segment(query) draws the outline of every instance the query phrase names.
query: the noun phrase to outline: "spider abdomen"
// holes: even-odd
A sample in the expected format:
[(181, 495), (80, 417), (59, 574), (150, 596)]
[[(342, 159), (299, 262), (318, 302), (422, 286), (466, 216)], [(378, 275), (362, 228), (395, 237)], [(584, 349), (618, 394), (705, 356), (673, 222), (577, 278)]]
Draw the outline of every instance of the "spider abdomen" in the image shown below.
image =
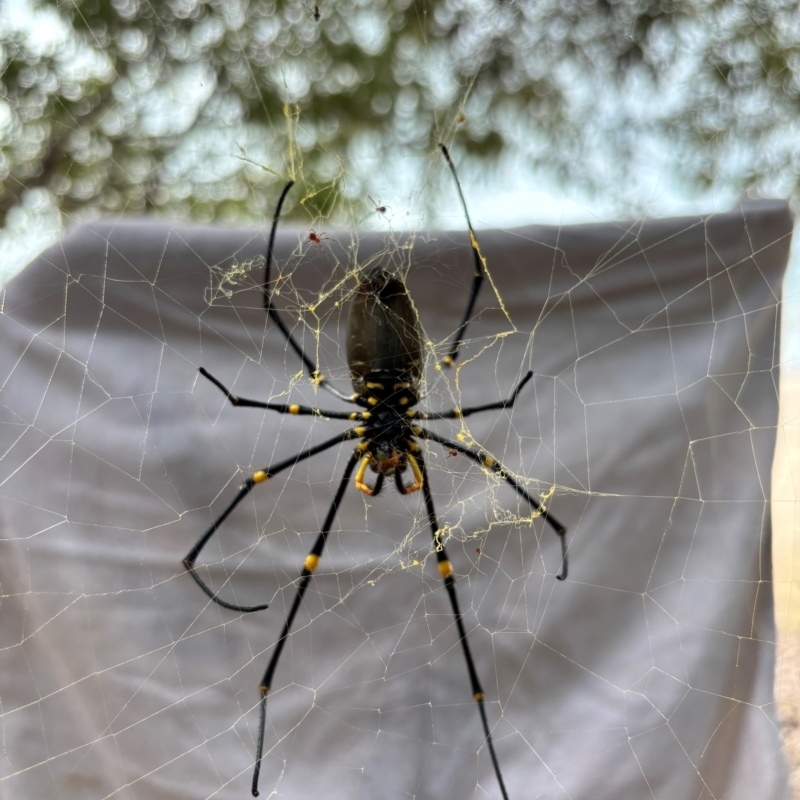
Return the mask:
[[(353, 385), (357, 394), (373, 393), (383, 401), (403, 389), (410, 389), (415, 395), (422, 374), (422, 335), (418, 316), (404, 284), (400, 278), (380, 266), (360, 280), (350, 310), (347, 331), (347, 359)], [(387, 385), (386, 379), (391, 380), (391, 385)], [(394, 385), (409, 385), (403, 388)]]

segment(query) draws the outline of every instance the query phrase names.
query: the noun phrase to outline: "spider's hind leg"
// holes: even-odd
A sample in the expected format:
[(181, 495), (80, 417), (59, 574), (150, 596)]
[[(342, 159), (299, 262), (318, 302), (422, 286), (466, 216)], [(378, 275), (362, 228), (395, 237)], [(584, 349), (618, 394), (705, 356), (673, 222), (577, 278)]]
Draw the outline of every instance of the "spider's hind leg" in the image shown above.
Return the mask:
[(301, 415), (310, 415), (330, 419), (363, 420), (363, 412), (330, 411), (299, 404), (291, 404), (273, 403), (243, 398), (232, 393), (226, 386), (203, 367), (200, 367), (198, 371), (204, 377), (217, 387), (235, 407), (247, 407), (273, 410), (282, 414)]
[(318, 367), (312, 359), (307, 356), (304, 349), (294, 338), (286, 325), (278, 314), (272, 303), (272, 296), (269, 286), (271, 266), (274, 259), (274, 247), (278, 224), (285, 199), (295, 182), (290, 180), (284, 188), (280, 196), (274, 215), (267, 249), (264, 279), (262, 286), (263, 299), (265, 311), (279, 329), (290, 346), (301, 360), (309, 375), (316, 385), (322, 387), (337, 397), (348, 402), (352, 402), (352, 397), (341, 392), (330, 384), (326, 380), (320, 373)]
[(453, 177), (468, 228), (474, 263), (474, 274), (466, 310), (462, 319), (461, 323), (447, 354), (436, 368), (452, 366), (457, 358), (460, 347), (464, 339), (486, 271), (484, 258), (481, 253), (469, 215), (466, 203), (457, 173), (447, 148), (444, 144), (440, 142), (439, 146)]

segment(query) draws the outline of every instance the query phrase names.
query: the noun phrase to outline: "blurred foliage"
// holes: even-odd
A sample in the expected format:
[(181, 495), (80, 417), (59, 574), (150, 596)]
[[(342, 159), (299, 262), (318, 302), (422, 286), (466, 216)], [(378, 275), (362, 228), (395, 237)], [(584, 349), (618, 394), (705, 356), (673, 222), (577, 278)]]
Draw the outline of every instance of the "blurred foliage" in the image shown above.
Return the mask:
[(686, 191), (724, 184), (737, 190), (795, 197), (800, 173), (800, 36), (796, 0), (446, 0), (317, 0), (308, 4), (297, 0), (33, 0), (27, 15), (7, 15), (0, 26), (0, 221), (32, 191), (47, 191), (67, 217), (149, 211), (204, 220), (264, 219), (284, 178), (297, 172), (311, 185), (339, 191), (342, 175), (367, 209), (370, 171), (395, 156), (432, 154), (438, 139), (451, 143), (472, 162), (491, 170), (503, 153), (516, 149), (534, 170), (544, 168), (563, 181), (624, 198), (649, 147), (666, 151)]

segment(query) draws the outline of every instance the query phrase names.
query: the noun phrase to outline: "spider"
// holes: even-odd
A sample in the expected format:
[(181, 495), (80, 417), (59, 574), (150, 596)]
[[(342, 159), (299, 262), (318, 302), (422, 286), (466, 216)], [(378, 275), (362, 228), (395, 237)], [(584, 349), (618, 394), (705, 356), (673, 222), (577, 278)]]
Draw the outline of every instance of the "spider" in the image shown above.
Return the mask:
[[(420, 389), (423, 367), (422, 333), (418, 317), (403, 281), (388, 270), (379, 266), (360, 278), (349, 314), (347, 329), (347, 357), (354, 393), (348, 396), (326, 381), (304, 349), (297, 343), (272, 304), (270, 276), (277, 227), (284, 201), (294, 181), (285, 185), (276, 207), (268, 245), (262, 291), (265, 311), (302, 362), (312, 380), (338, 398), (361, 408), (357, 411), (329, 411), (303, 405), (271, 403), (238, 397), (202, 367), (198, 371), (219, 389), (234, 406), (269, 409), (282, 414), (305, 415), (357, 422), (353, 427), (295, 455), (251, 473), (227, 507), (197, 541), (182, 563), (206, 595), (221, 607), (245, 614), (265, 609), (268, 605), (242, 606), (224, 600), (197, 574), (196, 563), (201, 551), (234, 509), (255, 487), (300, 462), (347, 441), (359, 440), (344, 470), (321, 529), (303, 565), (293, 601), (260, 684), (260, 723), (251, 793), (256, 797), (265, 735), (267, 695), (294, 620), (323, 552), (331, 528), (353, 472), (356, 488), (368, 496), (377, 497), (387, 479), (391, 479), (403, 496), (421, 490), (433, 541), (437, 564), (452, 610), (471, 688), (478, 709), (495, 774), (504, 800), (509, 800), (484, 708), (484, 694), (469, 646), (456, 593), (452, 566), (443, 543), (419, 439), (444, 447), (450, 455), (460, 454), (503, 479), (548, 522), (560, 538), (562, 565), (558, 580), (567, 578), (566, 528), (517, 482), (503, 465), (484, 450), (471, 450), (417, 424), (424, 420), (456, 420), (481, 411), (510, 408), (533, 373), (528, 371), (507, 399), (478, 406), (431, 413), (412, 409), (423, 398)], [(466, 311), (440, 368), (455, 364), (486, 271), (458, 178), (446, 146), (439, 145), (453, 177), (469, 232), (474, 261), (474, 273)], [(367, 477), (367, 469), (376, 475), (371, 483)]]
[(319, 246), (321, 246), (323, 240), (327, 240), (332, 241), (331, 237), (327, 237), (324, 232), (321, 234), (317, 234), (314, 230), (310, 230), (308, 237), (309, 241)]
[(372, 197), (368, 195), (368, 199), (371, 201), (374, 206), (374, 209), (376, 213), (384, 215), (386, 214), (388, 207), (385, 205), (376, 203), (376, 202)]
[(313, 7), (309, 5), (304, 3), (304, 6), (309, 12), (312, 16), (315, 22), (319, 22), (321, 18), (321, 12), (318, 4), (313, 5)]

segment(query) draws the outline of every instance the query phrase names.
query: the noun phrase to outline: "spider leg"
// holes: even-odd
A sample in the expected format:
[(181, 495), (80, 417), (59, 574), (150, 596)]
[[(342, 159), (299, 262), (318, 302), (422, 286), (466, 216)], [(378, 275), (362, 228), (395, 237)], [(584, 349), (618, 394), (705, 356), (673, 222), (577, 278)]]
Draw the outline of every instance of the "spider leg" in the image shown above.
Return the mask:
[(438, 570), (443, 579), (450, 601), (465, 659), (474, 699), (477, 703), (489, 751), (503, 799), (509, 800), (497, 757), (484, 706), (484, 694), (469, 646), (456, 593), (452, 567), (439, 534), (439, 528), (424, 459), (419, 453), (417, 457), (422, 473), (423, 483), (422, 487), (436, 554)]
[[(422, 488), (424, 484), (424, 477), (416, 457), (412, 453), (408, 452), (406, 456), (408, 464), (411, 470), (414, 481), (406, 487), (403, 483), (402, 475), (400, 471), (395, 471), (394, 475), (396, 487), (401, 494), (405, 495), (410, 494)], [(419, 456), (419, 448), (414, 451)]]
[(285, 469), (356, 436), (354, 430), (349, 430), (304, 451), (296, 455), (270, 466), (266, 469), (257, 471), (248, 477), (230, 504), (203, 534), (184, 559), (183, 564), (191, 576), (210, 599), (222, 607), (238, 612), (245, 613), (266, 609), (269, 605), (242, 606), (222, 600), (198, 575), (194, 565), (203, 548), (221, 525), (244, 498), (250, 493), (254, 486), (267, 480)]
[(260, 722), (256, 758), (252, 786), (252, 796), (258, 797), (258, 783), (263, 752), (266, 721), (266, 703), (273, 676), (293, 622), (324, 549), (327, 537), (355, 466), (361, 453), (357, 449), (348, 462), (336, 493), (329, 509), (320, 533), (306, 558), (295, 596), (274, 651), (261, 681)]
[(474, 462), (486, 468), (491, 469), (502, 478), (521, 496), (528, 502), (535, 511), (541, 512), (541, 515), (553, 529), (560, 539), (562, 555), (562, 568), (560, 573), (555, 576), (559, 580), (565, 580), (568, 573), (568, 563), (566, 537), (567, 528), (560, 523), (531, 495), (509, 474), (504, 465), (484, 451), (475, 452), (456, 442), (446, 439), (431, 431), (415, 427), (414, 433), (429, 441), (433, 441), (446, 447), (456, 450)]
[(462, 409), (453, 409), (446, 412), (436, 413), (415, 411), (411, 410), (406, 415), (411, 419), (421, 420), (428, 419), (459, 419), (483, 411), (510, 408), (513, 406), (518, 395), (523, 388), (533, 375), (533, 371), (529, 371), (518, 384), (511, 395), (507, 399), (479, 406), (470, 407)]
[(471, 222), (458, 176), (448, 150), (444, 144), (440, 142), (439, 146), (446, 160), (454, 179), (459, 197), (466, 220), (473, 254), (475, 271), (466, 310), (461, 323), (448, 352), (438, 366), (451, 367), (456, 359), (474, 309), (475, 304), (485, 273), (485, 261), (481, 253)]
[(262, 288), (265, 310), (284, 336), (288, 343), (300, 358), (314, 382), (339, 398), (348, 402), (352, 402), (352, 398), (330, 385), (320, 373), (315, 363), (306, 355), (302, 346), (298, 344), (272, 304), (272, 299), (269, 287), (270, 271), (274, 256), (274, 245), (280, 214), (288, 192), (294, 186), (294, 181), (289, 181), (284, 188), (280, 196), (274, 215), (268, 245), (266, 260), (264, 281)]
[(220, 389), (234, 406), (268, 409), (277, 411), (282, 414), (303, 415), (311, 415), (330, 419), (361, 420), (363, 416), (362, 412), (329, 411), (298, 404), (282, 404), (259, 401), (242, 398), (231, 393), (229, 389), (202, 367), (200, 367), (198, 372)]

